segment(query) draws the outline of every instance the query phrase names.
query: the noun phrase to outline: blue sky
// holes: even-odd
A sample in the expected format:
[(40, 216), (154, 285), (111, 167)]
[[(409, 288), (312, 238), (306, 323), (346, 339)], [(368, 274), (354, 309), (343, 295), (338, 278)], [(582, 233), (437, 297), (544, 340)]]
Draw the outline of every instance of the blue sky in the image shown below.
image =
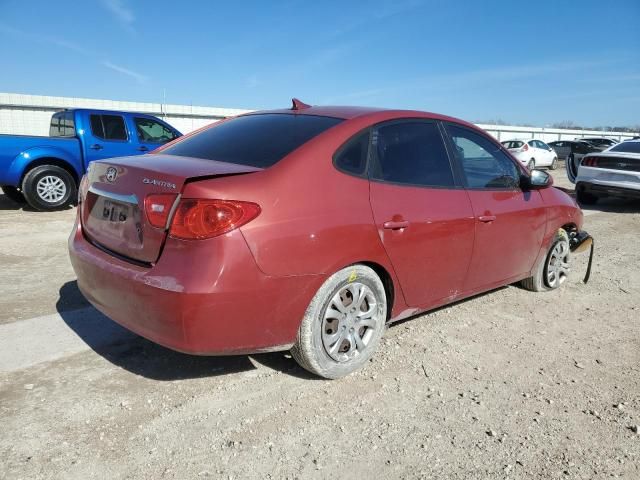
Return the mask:
[(500, 119), (510, 123), (528, 123), (541, 126), (566, 119), (585, 125), (640, 125), (640, 1), (439, 1), (426, 0), (370, 1), (257, 1), (253, 2), (93, 0), (78, 2), (62, 0), (0, 0), (0, 91), (35, 94), (161, 102), (165, 89), (167, 102), (237, 108), (275, 108), (287, 106), (294, 95), (311, 104), (346, 104), (419, 109), (443, 113), (474, 121)]

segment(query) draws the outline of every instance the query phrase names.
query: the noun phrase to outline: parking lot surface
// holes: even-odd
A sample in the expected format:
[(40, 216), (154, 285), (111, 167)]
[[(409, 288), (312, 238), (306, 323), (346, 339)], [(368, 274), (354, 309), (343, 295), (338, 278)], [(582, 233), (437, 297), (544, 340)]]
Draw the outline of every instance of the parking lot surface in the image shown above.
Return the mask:
[[(65, 246), (75, 215), (74, 209), (51, 213), (29, 212), (0, 195), (0, 426), (0, 478), (324, 478), (344, 476), (363, 478), (640, 478), (640, 235), (640, 203), (609, 199), (586, 211), (585, 228), (597, 241), (592, 281), (581, 284), (588, 255), (575, 255), (571, 280), (557, 291), (535, 294), (512, 285), (389, 327), (378, 352), (366, 368), (340, 381), (323, 381), (310, 376), (285, 353), (230, 357), (195, 357), (172, 352), (125, 331), (90, 307), (78, 292)], [(559, 186), (570, 187), (561, 169), (552, 172)]]

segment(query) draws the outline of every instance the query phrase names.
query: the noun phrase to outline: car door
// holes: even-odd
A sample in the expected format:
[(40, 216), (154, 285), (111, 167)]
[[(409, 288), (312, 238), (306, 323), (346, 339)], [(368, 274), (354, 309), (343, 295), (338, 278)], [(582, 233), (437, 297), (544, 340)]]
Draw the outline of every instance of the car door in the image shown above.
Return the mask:
[(132, 149), (129, 132), (125, 122), (124, 116), (119, 114), (103, 114), (93, 113), (89, 115), (90, 130), (84, 133), (84, 141), (86, 158), (87, 162), (108, 158), (131, 155), (135, 153)]
[(552, 148), (544, 142), (537, 140), (538, 146), (542, 153), (544, 160), (544, 165), (551, 165), (551, 164), (556, 156), (556, 154)]
[(492, 140), (478, 132), (457, 124), (447, 124), (446, 129), (472, 205), (475, 222), (475, 240), (473, 254), (465, 285), (465, 291), (481, 291), (522, 278), (531, 270), (540, 250), (546, 222), (546, 214), (540, 191), (521, 191), (520, 178), (524, 173), (512, 158)]
[(456, 297), (462, 288), (472, 254), (474, 230), (473, 212), (468, 195), (454, 175), (439, 126), (436, 122), (416, 119), (390, 122), (376, 126), (371, 134), (370, 165), (370, 200), (378, 233), (399, 280), (405, 299), (410, 306), (427, 306), (437, 304)]
[(144, 153), (150, 151), (154, 150), (160, 146), (178, 137), (177, 132), (158, 120), (144, 116), (133, 116), (134, 129), (139, 145), (138, 150)]

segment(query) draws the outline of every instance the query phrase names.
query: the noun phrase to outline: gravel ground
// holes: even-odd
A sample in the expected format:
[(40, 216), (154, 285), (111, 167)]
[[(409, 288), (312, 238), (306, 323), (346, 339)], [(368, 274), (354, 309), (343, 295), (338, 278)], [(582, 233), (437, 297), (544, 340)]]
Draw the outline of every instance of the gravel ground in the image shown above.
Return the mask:
[[(558, 291), (535, 294), (512, 285), (389, 327), (378, 352), (365, 369), (340, 381), (322, 381), (309, 376), (285, 353), (232, 357), (193, 357), (175, 353), (132, 335), (112, 343), (87, 340), (87, 349), (24, 368), (0, 373), (0, 478), (153, 478), (325, 478), (341, 476), (383, 478), (625, 478), (640, 479), (640, 246), (640, 204), (611, 200), (587, 212), (585, 227), (597, 240), (593, 277), (587, 286), (579, 282), (586, 266), (586, 255), (575, 256), (573, 277)], [(24, 211), (0, 196), (0, 263), (1, 267), (0, 334), (32, 317), (58, 312), (62, 320), (73, 309), (89, 310), (76, 289), (64, 244), (73, 220), (73, 210), (46, 214)], [(553, 173), (559, 185), (568, 185), (560, 169)], [(29, 338), (14, 338), (28, 348)]]

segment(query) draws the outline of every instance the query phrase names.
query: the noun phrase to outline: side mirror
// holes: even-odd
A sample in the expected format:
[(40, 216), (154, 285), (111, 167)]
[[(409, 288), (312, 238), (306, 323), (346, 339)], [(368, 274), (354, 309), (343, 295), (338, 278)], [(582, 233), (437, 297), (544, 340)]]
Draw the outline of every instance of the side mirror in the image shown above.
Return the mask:
[(549, 187), (553, 184), (553, 178), (548, 172), (539, 170), (533, 170), (529, 176), (521, 176), (521, 186), (523, 190), (528, 190), (541, 189)]

